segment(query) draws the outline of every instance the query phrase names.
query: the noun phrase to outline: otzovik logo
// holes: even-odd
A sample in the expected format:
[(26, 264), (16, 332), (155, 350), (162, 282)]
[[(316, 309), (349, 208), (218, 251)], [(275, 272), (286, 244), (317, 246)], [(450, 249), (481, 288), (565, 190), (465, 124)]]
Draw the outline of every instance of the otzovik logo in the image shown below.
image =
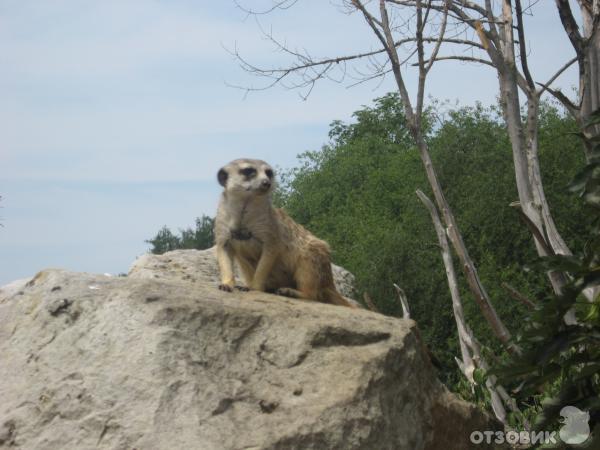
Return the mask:
[(582, 411), (573, 406), (566, 406), (560, 410), (560, 414), (563, 418), (563, 426), (559, 431), (560, 439), (567, 444), (575, 445), (584, 443), (590, 437), (589, 418), (590, 420), (589, 412)]
[(560, 414), (563, 418), (562, 422), (563, 424), (557, 435), (557, 431), (518, 431), (514, 430), (504, 431), (475, 431), (471, 433), (470, 438), (471, 442), (477, 445), (482, 444), (502, 444), (507, 443), (513, 445), (547, 444), (554, 445), (559, 444), (559, 438), (564, 443), (570, 445), (577, 445), (586, 442), (590, 436), (590, 432), (589, 421), (590, 417), (588, 412), (582, 411), (573, 406), (566, 406), (561, 409)]

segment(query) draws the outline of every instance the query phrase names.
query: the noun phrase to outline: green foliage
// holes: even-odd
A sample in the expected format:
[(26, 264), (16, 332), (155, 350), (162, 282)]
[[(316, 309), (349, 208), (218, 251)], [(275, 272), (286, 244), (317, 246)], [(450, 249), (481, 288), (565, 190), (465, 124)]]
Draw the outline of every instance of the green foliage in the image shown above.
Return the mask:
[(214, 219), (208, 216), (204, 215), (196, 220), (195, 229), (189, 228), (179, 230), (179, 235), (174, 235), (167, 226), (163, 226), (153, 238), (145, 241), (152, 245), (151, 253), (160, 254), (177, 249), (206, 249), (212, 247), (214, 243), (214, 236), (213, 232), (214, 224)]
[[(331, 127), (330, 142), (319, 151), (306, 152), (299, 156), (299, 166), (282, 175), (277, 201), (300, 223), (331, 244), (334, 260), (355, 274), (359, 297), (367, 291), (384, 314), (401, 315), (392, 282), (399, 284), (407, 294), (413, 316), (419, 324), (424, 339), (441, 364), (441, 376), (452, 388), (460, 379), (453, 357), (459, 354), (455, 326), (445, 272), (432, 223), (426, 210), (415, 195), (415, 190), (420, 189), (431, 196), (420, 157), (406, 128), (400, 102), (396, 94), (389, 94), (355, 113), (353, 123), (334, 122)], [(501, 284), (507, 282), (530, 298), (548, 294), (548, 284), (544, 275), (533, 271), (523, 271), (522, 266), (535, 258), (535, 250), (531, 236), (509, 204), (517, 199), (511, 149), (503, 123), (496, 109), (477, 106), (450, 110), (436, 122), (437, 111), (430, 111), (426, 121), (429, 125), (427, 137), (435, 167), (470, 252), (480, 272), (480, 276), (501, 317), (512, 331), (520, 329), (524, 306), (507, 295)], [(582, 230), (583, 211), (571, 207), (572, 201), (562, 194), (568, 181), (583, 164), (582, 151), (576, 137), (564, 133), (576, 130), (574, 122), (551, 106), (546, 105), (541, 109), (540, 156), (550, 207), (557, 212), (556, 222), (570, 246), (577, 248), (583, 246), (576, 234)], [(466, 286), (461, 285), (466, 319), (492, 355), (501, 353)]]
[(165, 224), (158, 232), (153, 238), (145, 241), (147, 243), (151, 244), (152, 248), (150, 249), (151, 253), (156, 254), (162, 254), (168, 251), (174, 250), (180, 248), (180, 238), (172, 233), (169, 228)]
[[(588, 218), (593, 221), (587, 240), (581, 250), (573, 256), (557, 255), (541, 259), (540, 269), (569, 273), (570, 278), (560, 295), (552, 295), (538, 300), (536, 309), (526, 317), (523, 330), (518, 339), (518, 344), (524, 349), (521, 356), (495, 370), (503, 382), (518, 386), (518, 394), (521, 401), (526, 404), (536, 397), (541, 397), (540, 404), (534, 408), (537, 413), (535, 429), (558, 429), (561, 409), (566, 406), (574, 406), (590, 414), (590, 428), (597, 426), (596, 443), (600, 442), (598, 434), (600, 427), (600, 293), (596, 292), (595, 298), (589, 303), (582, 293), (587, 288), (598, 288), (600, 284), (600, 140), (590, 142), (593, 151), (587, 165), (575, 177), (569, 188), (573, 192), (578, 193), (587, 207)], [(565, 320), (565, 315), (574, 312), (577, 320)], [(600, 121), (600, 109), (591, 120)]]

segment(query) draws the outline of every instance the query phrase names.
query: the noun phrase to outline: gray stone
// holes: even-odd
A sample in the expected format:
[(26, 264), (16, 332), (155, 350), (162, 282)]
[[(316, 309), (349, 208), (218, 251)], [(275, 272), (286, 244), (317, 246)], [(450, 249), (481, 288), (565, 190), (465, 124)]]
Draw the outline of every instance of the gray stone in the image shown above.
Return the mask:
[[(495, 423), (477, 408), (453, 396), (438, 382), (413, 321), (387, 317), (371, 312), (253, 292), (225, 293), (216, 289), (211, 268), (187, 252), (173, 252), (159, 269), (137, 263), (129, 277), (111, 277), (54, 270), (42, 271), (27, 283), (0, 292), (0, 448), (57, 450), (114, 449), (202, 449), (380, 449), (468, 449), (470, 431), (496, 429)], [(182, 278), (187, 273), (195, 280)]]

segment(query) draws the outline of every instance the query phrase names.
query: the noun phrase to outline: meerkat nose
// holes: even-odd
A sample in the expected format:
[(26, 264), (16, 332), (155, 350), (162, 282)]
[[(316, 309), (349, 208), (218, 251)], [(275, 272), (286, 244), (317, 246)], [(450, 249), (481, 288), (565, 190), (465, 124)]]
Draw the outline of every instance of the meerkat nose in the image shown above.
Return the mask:
[(271, 182), (267, 179), (263, 179), (261, 183), (263, 187), (268, 188), (271, 186)]

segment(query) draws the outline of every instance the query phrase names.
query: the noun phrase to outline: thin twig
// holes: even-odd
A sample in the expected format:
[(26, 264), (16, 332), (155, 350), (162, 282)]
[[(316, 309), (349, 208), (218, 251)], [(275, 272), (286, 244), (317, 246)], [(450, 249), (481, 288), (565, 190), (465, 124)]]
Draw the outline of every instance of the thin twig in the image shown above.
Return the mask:
[(573, 58), (563, 65), (546, 83), (536, 83), (541, 86), (542, 86), (542, 90), (541, 88), (537, 93), (538, 97), (542, 95), (543, 94), (545, 90), (549, 89), (549, 87), (562, 73), (578, 60), (577, 56)]
[[(493, 63), (489, 61), (480, 58), (465, 56), (460, 56), (452, 55), (450, 56), (440, 56), (435, 58), (435, 61), (456, 60), (466, 62), (471, 62), (483, 64), (488, 66), (495, 67)], [(413, 63), (412, 66), (417, 66), (419, 63)]]
[(425, 69), (425, 73), (429, 72), (433, 64), (436, 59), (442, 43), (443, 42), (447, 24), (448, 12), (447, 3), (448, 5), (448, 0), (445, 3), (445, 8), (440, 32), (438, 41), (435, 44), (434, 50), (433, 50)]
[(365, 303), (370, 310), (377, 313), (380, 313), (379, 309), (376, 307), (373, 301), (370, 296), (367, 292), (364, 292), (363, 294), (363, 298), (365, 302)]
[(535, 91), (535, 86), (528, 66), (526, 50), (525, 34), (524, 25), (523, 21), (522, 14), (521, 0), (515, 0), (515, 7), (517, 19), (517, 30), (519, 41), (519, 53), (524, 76), (531, 91)]
[(536, 304), (509, 284), (505, 282), (502, 282), (501, 285), (509, 294), (513, 298), (521, 302), (530, 309), (535, 309)]
[(536, 240), (542, 248), (546, 255), (554, 257), (555, 253), (543, 229), (541, 230), (537, 227), (535, 223), (530, 219), (521, 207), (520, 201), (509, 203), (509, 206), (514, 207), (521, 217), (534, 236)]
[(410, 311), (407, 297), (405, 293), (397, 284), (393, 283), (394, 289), (395, 287), (400, 302), (402, 307), (403, 313), (403, 318), (406, 319), (410, 319)]

